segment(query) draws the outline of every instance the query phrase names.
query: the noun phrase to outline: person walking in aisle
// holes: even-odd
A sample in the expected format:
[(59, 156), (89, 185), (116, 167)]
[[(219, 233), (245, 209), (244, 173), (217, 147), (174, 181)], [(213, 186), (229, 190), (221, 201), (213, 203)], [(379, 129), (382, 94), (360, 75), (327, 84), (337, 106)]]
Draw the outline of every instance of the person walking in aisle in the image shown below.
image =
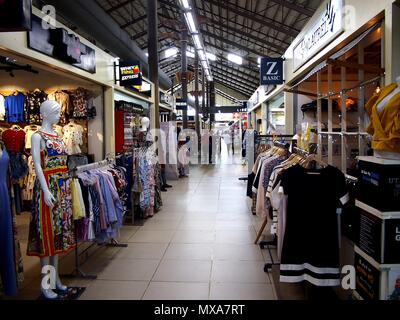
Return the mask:
[(224, 135), (223, 133), (223, 138), (225, 143), (227, 147), (228, 156), (230, 154), (230, 150), (232, 150), (232, 137), (230, 132), (229, 131), (225, 131)]

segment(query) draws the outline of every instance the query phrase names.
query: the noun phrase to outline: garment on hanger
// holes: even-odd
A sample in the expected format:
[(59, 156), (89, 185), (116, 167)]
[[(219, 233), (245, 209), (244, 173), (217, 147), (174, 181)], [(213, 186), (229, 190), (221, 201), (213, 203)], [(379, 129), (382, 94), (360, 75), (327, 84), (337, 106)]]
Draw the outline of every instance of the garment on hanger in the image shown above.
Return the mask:
[[(365, 108), (370, 118), (371, 122), (366, 131), (373, 136), (372, 149), (376, 150), (400, 153), (400, 91), (393, 95), (394, 91), (398, 89), (398, 84), (394, 83), (382, 89), (380, 93), (373, 96), (366, 104)], [(378, 108), (382, 102), (386, 104), (383, 109), (379, 113)], [(389, 100), (385, 103), (384, 99), (392, 95)]]
[(9, 123), (13, 123), (24, 122), (25, 118), (24, 117), (25, 95), (24, 94), (19, 92), (15, 92), (15, 94), (7, 96), (5, 100), (6, 121)]
[(2, 154), (0, 158), (0, 203), (1, 201), (0, 210), (0, 278), (4, 288), (5, 294), (8, 296), (13, 296), (17, 294), (17, 277), (14, 256), (14, 240), (10, 199), (10, 195), (7, 180), (7, 174), (9, 166), (9, 158), (7, 150), (0, 143), (0, 148), (2, 148)]
[(88, 106), (87, 102), (88, 96), (88, 92), (86, 89), (82, 88), (78, 88), (70, 93), (70, 97), (73, 105), (73, 117), (76, 118), (86, 118), (88, 115)]
[(281, 183), (282, 190), (287, 199), (286, 225), (282, 248), (280, 270), (280, 281), (293, 283), (307, 281), (317, 286), (340, 286), (338, 220), (337, 209), (348, 201), (348, 196), (344, 174), (337, 168), (330, 166), (319, 169), (307, 169), (299, 165), (295, 165), (283, 172)]
[(10, 160), (11, 174), (12, 180), (15, 184), (19, 180), (25, 177), (28, 173), (28, 167), (25, 155), (23, 153), (25, 146), (25, 133), (22, 129), (17, 126), (14, 128), (8, 129), (4, 131), (2, 135), (2, 139), (9, 153)]
[(29, 125), (24, 128), (25, 136), (25, 149), (31, 149), (31, 143), (32, 135), (39, 130), (40, 130), (41, 127), (36, 125)]
[(61, 113), (60, 122), (61, 124), (65, 124), (67, 123), (70, 116), (72, 116), (73, 108), (72, 102), (71, 101), (70, 96), (68, 93), (61, 91), (57, 91), (48, 96), (48, 100), (53, 100), (58, 102), (61, 107)]
[(36, 177), (36, 173), (34, 168), (34, 164), (32, 156), (28, 156), (28, 174), (25, 178), (23, 183), (24, 187), (22, 195), (23, 200), (27, 201), (31, 201), (33, 197), (33, 192), (34, 184)]
[(11, 152), (23, 152), (25, 147), (25, 138), (26, 134), (25, 134), (24, 130), (16, 128), (15, 129), (11, 128), (4, 131), (2, 135), (2, 139), (4, 142), (8, 151)]
[(70, 181), (68, 177), (67, 158), (63, 141), (56, 135), (38, 131), (45, 143), (45, 149), (41, 152), (43, 173), (50, 191), (56, 200), (54, 207), (50, 208), (44, 204), (43, 193), (38, 179), (36, 179), (34, 187), (32, 206), (32, 216), (30, 225), (27, 255), (32, 256), (47, 257), (69, 252), (75, 247), (75, 240), (72, 219), (72, 211)]
[(33, 124), (37, 124), (41, 123), (41, 120), (40, 107), (43, 102), (47, 100), (47, 94), (43, 91), (37, 89), (26, 94), (25, 104), (24, 108), (25, 112), (25, 122)]
[(54, 125), (53, 127), (55, 132), (59, 135), (58, 136), (62, 138), (64, 134), (63, 131), (63, 127), (59, 125)]
[(80, 147), (83, 143), (83, 134), (84, 130), (82, 126), (74, 123), (70, 123), (63, 127), (63, 135), (64, 133), (63, 139), (66, 147), (66, 151), (68, 155), (78, 154), (82, 152)]
[(0, 94), (0, 121), (5, 121), (6, 117), (5, 100), (4, 96)]

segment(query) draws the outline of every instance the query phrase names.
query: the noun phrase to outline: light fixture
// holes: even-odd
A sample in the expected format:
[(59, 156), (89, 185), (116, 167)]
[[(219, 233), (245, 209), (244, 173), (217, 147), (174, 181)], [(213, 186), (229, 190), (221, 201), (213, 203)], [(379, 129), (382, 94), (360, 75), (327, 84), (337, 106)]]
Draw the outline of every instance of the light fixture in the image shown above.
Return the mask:
[(186, 53), (187, 57), (191, 58), (195, 58), (195, 53), (191, 51), (187, 50)]
[(240, 65), (243, 63), (243, 58), (237, 55), (233, 54), (228, 54), (227, 59), (232, 62)]
[(207, 77), (207, 80), (210, 82), (214, 81), (213, 80), (212, 76), (211, 75)]
[(198, 52), (199, 58), (201, 61), (206, 60), (206, 56), (203, 50), (199, 50)]
[(201, 63), (204, 69), (209, 69), (209, 68), (208, 64), (206, 60), (202, 60)]
[(182, 6), (186, 9), (190, 9), (190, 5), (188, 0), (181, 0)]
[(149, 57), (149, 55), (146, 51), (145, 55), (148, 57)]
[(193, 12), (185, 12), (184, 15), (188, 25), (190, 33), (196, 33), (198, 32), (196, 26), (192, 13)]
[(193, 39), (196, 49), (203, 49), (203, 48), (200, 38), (198, 34), (194, 34), (196, 35), (193, 35)]
[(217, 58), (216, 55), (212, 54), (213, 53), (206, 52), (206, 55), (208, 59), (212, 61), (216, 61)]
[(381, 90), (379, 82), (378, 81), (377, 86), (375, 91), (378, 95), (381, 91)]
[(173, 57), (174, 56), (178, 53), (178, 49), (176, 47), (172, 47), (165, 50), (165, 58)]

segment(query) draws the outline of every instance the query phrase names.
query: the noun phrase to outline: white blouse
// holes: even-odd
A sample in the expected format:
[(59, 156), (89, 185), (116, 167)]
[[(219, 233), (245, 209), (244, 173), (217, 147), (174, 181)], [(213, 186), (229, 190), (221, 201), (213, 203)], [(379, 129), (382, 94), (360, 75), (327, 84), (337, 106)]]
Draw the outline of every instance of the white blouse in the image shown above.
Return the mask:
[(84, 130), (82, 126), (81, 125), (73, 124), (67, 124), (63, 129), (63, 140), (66, 147), (66, 151), (68, 155), (78, 154), (82, 152), (80, 147), (83, 143), (83, 134)]

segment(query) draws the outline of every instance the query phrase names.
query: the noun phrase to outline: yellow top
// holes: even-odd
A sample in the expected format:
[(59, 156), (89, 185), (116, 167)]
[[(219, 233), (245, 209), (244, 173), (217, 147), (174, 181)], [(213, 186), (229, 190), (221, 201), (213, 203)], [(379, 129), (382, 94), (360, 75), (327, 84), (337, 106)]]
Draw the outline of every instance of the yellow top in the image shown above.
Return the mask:
[(78, 220), (85, 217), (85, 210), (81, 200), (82, 195), (79, 183), (77, 179), (72, 179), (71, 184), (72, 205), (73, 218), (74, 220)]
[(400, 93), (393, 96), (379, 113), (377, 108), (380, 102), (397, 88), (398, 84), (391, 84), (383, 89), (379, 94), (375, 94), (366, 104), (365, 108), (370, 118), (371, 122), (367, 130), (369, 134), (373, 135), (372, 147), (374, 150), (378, 150), (392, 152), (396, 152), (400, 153)]

